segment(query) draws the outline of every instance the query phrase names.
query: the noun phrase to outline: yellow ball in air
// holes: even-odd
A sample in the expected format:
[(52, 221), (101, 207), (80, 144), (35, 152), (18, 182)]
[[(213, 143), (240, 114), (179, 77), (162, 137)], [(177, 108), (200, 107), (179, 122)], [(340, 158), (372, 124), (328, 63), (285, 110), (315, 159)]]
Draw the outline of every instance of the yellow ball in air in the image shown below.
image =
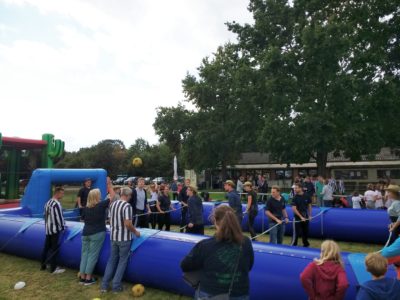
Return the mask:
[(135, 167), (141, 167), (143, 162), (142, 163), (142, 159), (138, 157), (135, 157), (132, 161), (132, 165)]

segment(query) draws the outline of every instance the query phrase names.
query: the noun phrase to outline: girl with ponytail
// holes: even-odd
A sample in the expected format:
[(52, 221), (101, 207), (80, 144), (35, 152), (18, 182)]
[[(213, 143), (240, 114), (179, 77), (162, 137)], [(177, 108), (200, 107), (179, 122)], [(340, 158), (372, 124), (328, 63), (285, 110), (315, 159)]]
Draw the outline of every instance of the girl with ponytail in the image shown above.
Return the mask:
[(254, 253), (250, 239), (242, 234), (242, 230), (235, 213), (229, 206), (221, 205), (215, 209), (212, 216), (212, 220), (216, 228), (215, 236), (203, 240), (196, 244), (189, 254), (185, 257), (181, 263), (181, 268), (186, 274), (191, 273), (195, 273), (197, 279), (195, 299), (226, 299), (245, 300), (249, 299), (249, 273), (252, 268), (254, 260)]

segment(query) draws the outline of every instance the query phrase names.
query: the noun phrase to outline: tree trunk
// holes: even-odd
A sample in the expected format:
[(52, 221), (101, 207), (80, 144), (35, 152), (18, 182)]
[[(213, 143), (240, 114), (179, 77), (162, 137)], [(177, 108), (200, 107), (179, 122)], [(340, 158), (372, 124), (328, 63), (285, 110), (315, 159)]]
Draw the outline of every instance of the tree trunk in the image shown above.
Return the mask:
[(225, 182), (227, 178), (227, 166), (225, 161), (222, 161), (221, 164), (221, 178), (223, 182)]
[(316, 158), (317, 166), (317, 171), (318, 175), (323, 176), (325, 179), (327, 176), (327, 161), (328, 153), (325, 151), (318, 151), (317, 154), (317, 160)]

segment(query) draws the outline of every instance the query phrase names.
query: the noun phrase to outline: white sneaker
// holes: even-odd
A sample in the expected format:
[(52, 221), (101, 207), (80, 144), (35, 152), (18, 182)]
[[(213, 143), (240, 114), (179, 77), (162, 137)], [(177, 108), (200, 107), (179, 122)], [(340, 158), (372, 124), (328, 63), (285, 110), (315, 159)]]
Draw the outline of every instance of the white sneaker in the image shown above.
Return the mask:
[(65, 272), (65, 269), (62, 269), (58, 267), (51, 273), (54, 274), (60, 274)]

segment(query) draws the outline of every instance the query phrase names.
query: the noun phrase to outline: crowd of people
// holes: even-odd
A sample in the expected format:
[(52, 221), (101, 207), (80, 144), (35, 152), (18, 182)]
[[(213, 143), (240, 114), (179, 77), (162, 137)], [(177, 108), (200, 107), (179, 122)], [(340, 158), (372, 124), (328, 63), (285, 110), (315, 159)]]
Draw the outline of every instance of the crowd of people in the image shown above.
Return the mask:
[[(101, 284), (101, 292), (106, 293), (110, 289), (116, 293), (122, 291), (122, 278), (128, 262), (133, 236), (139, 237), (140, 233), (136, 227), (155, 228), (158, 223), (158, 230), (170, 230), (170, 213), (174, 210), (170, 197), (171, 186), (163, 184), (159, 186), (151, 184), (148, 193), (144, 186), (144, 179), (140, 178), (136, 187), (128, 186), (112, 186), (111, 181), (107, 180), (107, 194), (104, 201), (99, 189), (92, 189), (90, 179), (85, 180), (84, 185), (77, 195), (77, 202), (84, 225), (82, 233), (82, 246), (79, 283), (88, 286), (96, 282), (93, 272), (106, 236), (106, 219), (110, 225), (111, 252)], [(185, 273), (197, 272), (196, 299), (208, 299), (217, 295), (226, 295), (231, 299), (249, 299), (249, 273), (253, 267), (254, 255), (251, 240), (257, 240), (254, 228), (254, 220), (258, 213), (257, 196), (259, 185), (255, 186), (252, 181), (244, 181), (240, 187), (245, 194), (247, 220), (251, 239), (243, 234), (241, 227), (243, 216), (241, 196), (237, 186), (233, 181), (227, 180), (224, 184), (229, 206), (220, 205), (213, 211), (212, 220), (216, 230), (214, 236), (197, 243), (190, 253), (182, 260), (181, 267)], [(388, 262), (397, 266), (398, 279), (400, 279), (400, 240), (399, 236), (400, 220), (400, 186), (390, 185), (384, 188), (388, 198), (383, 204), (390, 200), (388, 211), (392, 222), (389, 229), (392, 233), (393, 242), (381, 252), (368, 255), (365, 262), (367, 270), (372, 274), (374, 280), (361, 286), (357, 299), (396, 299), (400, 290), (400, 281), (385, 278)], [(324, 241), (321, 246), (321, 256), (305, 268), (300, 277), (301, 282), (310, 299), (343, 299), (348, 284), (338, 245), (332, 241)], [(52, 198), (45, 204), (44, 213), (46, 228), (46, 236), (41, 263), (41, 270), (46, 270), (49, 264), (50, 272), (57, 274), (66, 271), (57, 267), (56, 258), (59, 247), (59, 239), (65, 225), (60, 201), (65, 193), (63, 187), (57, 187)], [(321, 189), (321, 195), (326, 195), (325, 186), (318, 187), (306, 178), (303, 182), (296, 182), (293, 186), (293, 196), (291, 204), (293, 210), (295, 229), (291, 245), (296, 246), (301, 235), (303, 247), (309, 247), (308, 234), (309, 223), (312, 219), (312, 206), (314, 193)], [(181, 205), (181, 218), (180, 231), (195, 234), (204, 234), (203, 207), (197, 188), (187, 178), (176, 196)], [(271, 186), (271, 193), (263, 210), (269, 221), (270, 243), (282, 244), (285, 226), (289, 221), (286, 209), (287, 204), (281, 193), (279, 186)], [(385, 293), (385, 298), (375, 298), (376, 293)], [(258, 180), (264, 186), (269, 186), (262, 177)]]

